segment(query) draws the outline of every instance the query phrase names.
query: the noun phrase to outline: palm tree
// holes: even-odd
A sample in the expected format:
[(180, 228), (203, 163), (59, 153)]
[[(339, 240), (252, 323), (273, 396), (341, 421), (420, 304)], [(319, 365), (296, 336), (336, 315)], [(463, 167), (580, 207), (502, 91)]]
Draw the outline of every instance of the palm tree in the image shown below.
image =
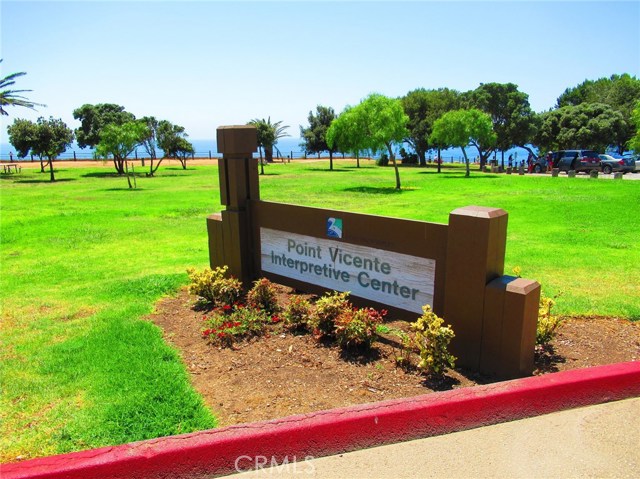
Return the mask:
[(6, 106), (20, 106), (35, 110), (35, 106), (47, 106), (29, 101), (26, 97), (17, 94), (31, 91), (33, 90), (11, 90), (5, 89), (15, 83), (15, 79), (26, 74), (25, 72), (16, 72), (18, 73), (13, 73), (5, 77), (0, 80), (0, 114), (8, 117), (8, 113), (5, 109)]
[(248, 123), (257, 127), (257, 139), (260, 152), (260, 157), (262, 160), (262, 148), (264, 148), (265, 158), (266, 162), (273, 162), (273, 149), (278, 140), (283, 137), (290, 136), (284, 131), (290, 127), (286, 125), (281, 126), (282, 121), (279, 121), (272, 124), (269, 117), (266, 121), (263, 119), (253, 119)]

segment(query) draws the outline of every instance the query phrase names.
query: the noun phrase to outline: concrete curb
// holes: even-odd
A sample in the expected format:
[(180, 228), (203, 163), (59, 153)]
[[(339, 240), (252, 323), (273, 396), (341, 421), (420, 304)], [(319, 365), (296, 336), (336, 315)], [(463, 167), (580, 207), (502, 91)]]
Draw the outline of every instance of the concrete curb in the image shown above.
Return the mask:
[(640, 396), (640, 361), (630, 362), (563, 372), (401, 399), (323, 411), (269, 421), (239, 425), (218, 429), (42, 458), (0, 466), (2, 479), (34, 478), (139, 478), (194, 477), (229, 474), (235, 472), (237, 467), (250, 469), (258, 457), (278, 463), (300, 461), (309, 456), (318, 457), (385, 444), (437, 435), (544, 414), (566, 409)]

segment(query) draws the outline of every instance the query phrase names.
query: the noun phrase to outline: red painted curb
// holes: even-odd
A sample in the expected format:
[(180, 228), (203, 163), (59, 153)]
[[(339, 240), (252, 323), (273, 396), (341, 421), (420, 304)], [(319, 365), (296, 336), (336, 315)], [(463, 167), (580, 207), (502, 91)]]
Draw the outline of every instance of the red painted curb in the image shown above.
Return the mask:
[(390, 443), (431, 436), (539, 415), (570, 408), (640, 396), (640, 361), (636, 361), (599, 367), (575, 370), (401, 399), (330, 410), (262, 422), (234, 426), (43, 458), (0, 466), (2, 479), (69, 478), (150, 478), (211, 476), (236, 472), (236, 465), (245, 470), (250, 469), (257, 457), (263, 457), (271, 463), (272, 458), (282, 464), (284, 460), (303, 461), (306, 456), (317, 457)]

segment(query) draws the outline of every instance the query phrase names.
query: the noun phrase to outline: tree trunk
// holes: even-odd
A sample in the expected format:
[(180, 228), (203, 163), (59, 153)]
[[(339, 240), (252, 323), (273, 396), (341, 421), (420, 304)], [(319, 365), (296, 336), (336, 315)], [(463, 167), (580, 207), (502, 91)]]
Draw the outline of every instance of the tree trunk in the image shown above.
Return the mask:
[(419, 165), (423, 167), (426, 167), (427, 163), (426, 162), (426, 151), (421, 149), (416, 149), (416, 152), (418, 156), (419, 160)]
[(390, 143), (386, 144), (389, 153), (389, 157), (393, 164), (394, 168), (396, 183), (396, 188), (395, 186), (396, 191), (401, 189), (401, 185), (399, 171), (395, 156), (393, 153)]
[(272, 163), (273, 161), (273, 146), (266, 146), (264, 147), (265, 151), (265, 159), (267, 163)]
[(45, 164), (43, 160), (43, 158), (41, 155), (40, 159), (41, 173), (44, 173), (45, 171)]
[(359, 151), (357, 151), (356, 154), (357, 168), (360, 168), (360, 162)]
[(329, 152), (330, 167), (330, 171), (333, 171), (333, 154), (331, 150)]
[(462, 147), (462, 150), (465, 161), (466, 168), (465, 177), (470, 177), (470, 168), (469, 161), (467, 156), (466, 151), (464, 147)]
[(128, 165), (125, 164), (125, 170), (126, 178), (128, 183), (129, 189), (132, 189), (132, 186), (128, 171)]
[(437, 172), (440, 173), (441, 173), (441, 150), (442, 149), (438, 148), (437, 153)]
[(503, 151), (501, 151), (501, 164), (503, 172), (505, 170), (504, 155), (505, 152)]
[(262, 151), (262, 147), (259, 147), (259, 158), (261, 170), (261, 175), (264, 175), (264, 165)]
[(55, 181), (53, 166), (53, 162), (52, 158), (49, 158), (48, 164), (49, 162), (50, 176), (50, 181), (53, 182)]

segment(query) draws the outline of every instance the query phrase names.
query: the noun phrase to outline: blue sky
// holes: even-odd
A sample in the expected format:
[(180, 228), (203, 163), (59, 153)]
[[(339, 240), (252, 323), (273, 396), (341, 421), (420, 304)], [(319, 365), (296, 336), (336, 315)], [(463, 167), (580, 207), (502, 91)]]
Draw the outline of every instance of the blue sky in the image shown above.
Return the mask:
[(640, 1), (611, 2), (488, 1), (340, 2), (256, 2), (80, 1), (70, 2), (1, 0), (2, 76), (17, 71), (27, 71), (15, 87), (34, 90), (27, 95), (31, 100), (48, 105), (37, 112), (14, 108), (2, 120), (1, 143), (7, 143), (6, 126), (16, 118), (35, 119), (39, 116), (62, 118), (70, 127), (78, 127), (71, 111), (85, 103), (117, 102), (137, 116), (152, 115), (184, 126), (192, 139), (214, 138), (217, 126), (244, 123), (253, 118), (270, 117), (291, 126), (289, 133), (296, 137), (310, 110), (319, 104), (331, 106), (338, 112), (374, 91), (390, 96), (401, 96), (413, 89), (447, 87), (465, 91), (487, 82), (513, 82), (526, 92), (535, 111), (550, 109), (565, 88), (618, 72), (640, 76)]

